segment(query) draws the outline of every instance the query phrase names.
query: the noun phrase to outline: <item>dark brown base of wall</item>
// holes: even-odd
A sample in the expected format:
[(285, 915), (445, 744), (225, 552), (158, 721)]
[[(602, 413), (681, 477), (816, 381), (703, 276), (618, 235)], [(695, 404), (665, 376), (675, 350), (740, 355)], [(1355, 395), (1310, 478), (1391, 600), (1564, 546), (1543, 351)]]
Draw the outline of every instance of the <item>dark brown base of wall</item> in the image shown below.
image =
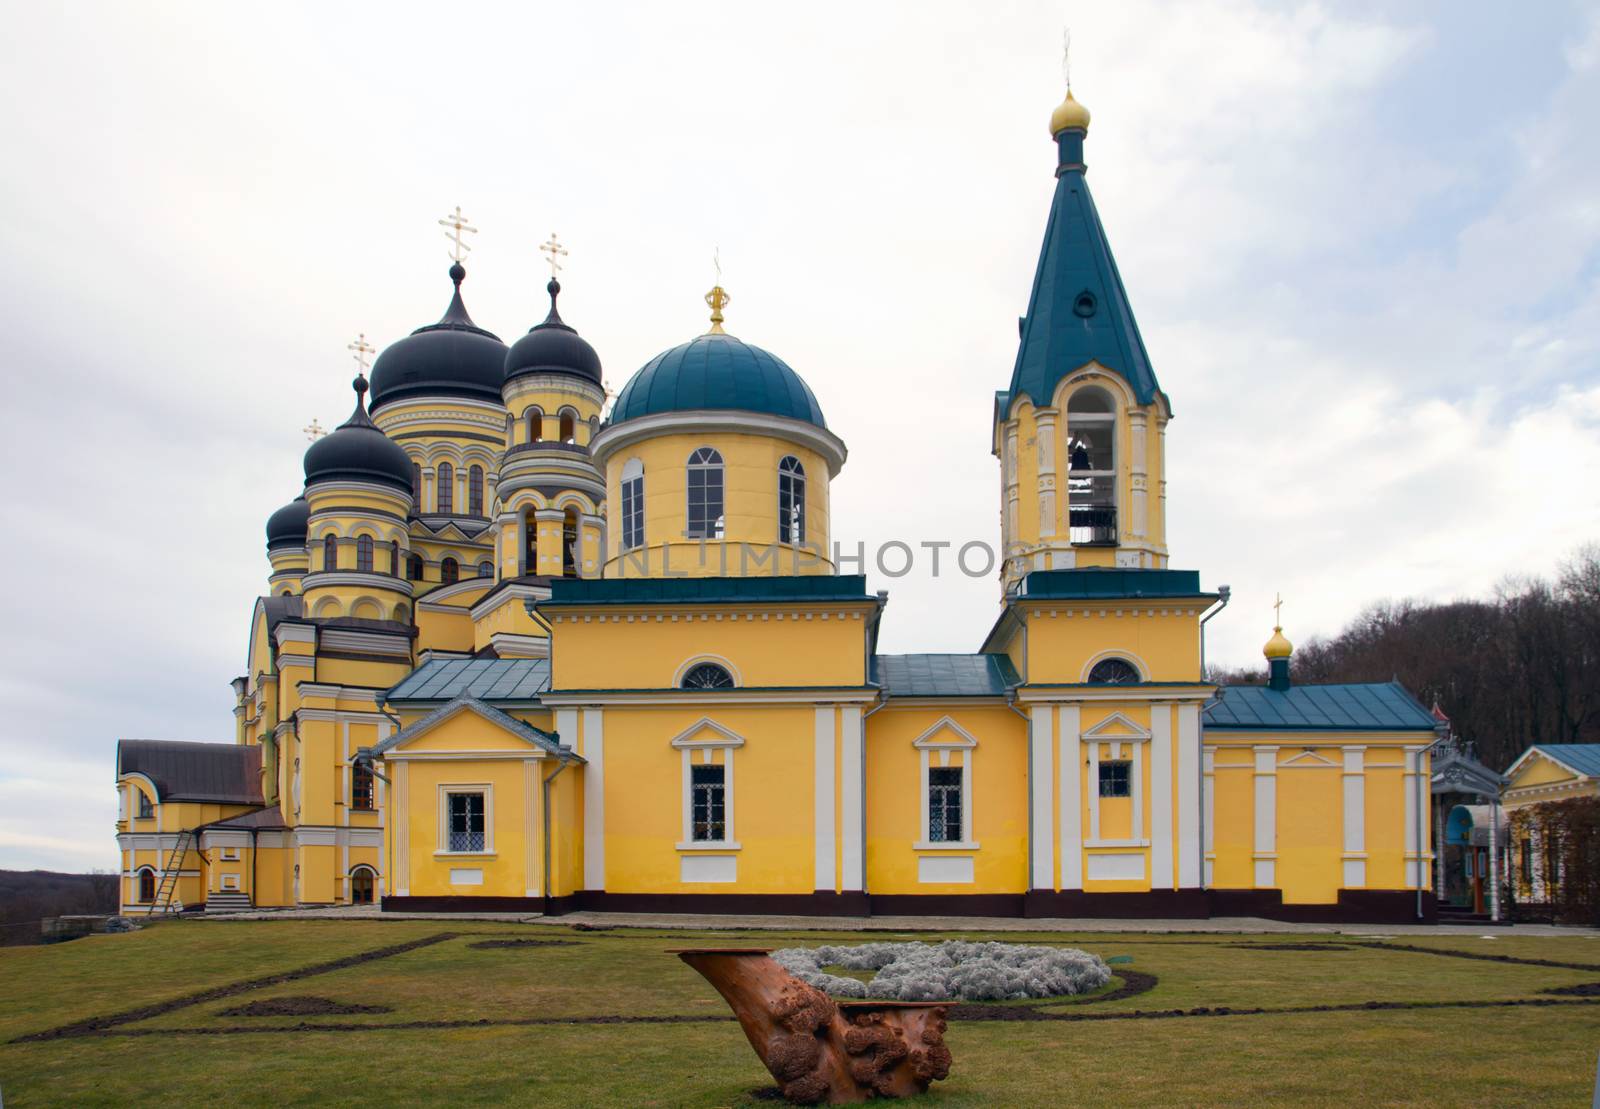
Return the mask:
[(947, 916), (1096, 919), (1205, 919), (1213, 917), (1255, 917), (1296, 923), (1437, 923), (1434, 895), (1424, 892), (1419, 918), (1415, 891), (1340, 890), (1337, 903), (1325, 905), (1284, 904), (1280, 890), (1183, 890), (1140, 893), (1094, 893), (1033, 890), (1025, 894), (959, 895), (870, 895), (860, 892), (819, 891), (809, 894), (635, 894), (587, 890), (559, 898), (497, 897), (383, 897), (382, 911), (443, 913), (500, 912), (560, 914), (576, 911), (669, 914), (792, 915), (831, 917), (910, 916)]

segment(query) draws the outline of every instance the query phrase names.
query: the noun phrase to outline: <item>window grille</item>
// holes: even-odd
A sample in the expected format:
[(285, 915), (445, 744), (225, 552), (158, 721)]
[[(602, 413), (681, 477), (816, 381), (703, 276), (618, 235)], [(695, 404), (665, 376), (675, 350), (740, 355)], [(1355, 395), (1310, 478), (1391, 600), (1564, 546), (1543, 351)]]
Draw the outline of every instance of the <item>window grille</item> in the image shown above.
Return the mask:
[(331, 571), (337, 568), (337, 538), (331, 534), (326, 536), (324, 542), (323, 565), (324, 571)]
[(1097, 663), (1091, 670), (1087, 681), (1092, 684), (1138, 684), (1142, 679), (1138, 669), (1128, 661), (1118, 658), (1107, 658)]
[(723, 667), (710, 663), (701, 663), (691, 668), (684, 676), (680, 684), (683, 689), (712, 689), (733, 688), (735, 684), (731, 674)]
[(687, 539), (719, 539), (723, 536), (724, 508), (723, 460), (718, 452), (707, 446), (696, 450), (689, 460), (687, 478)]
[(449, 809), (448, 850), (452, 852), (480, 853), (485, 850), (484, 794), (476, 793), (453, 793), (448, 795)]
[(485, 478), (484, 471), (481, 466), (475, 465), (470, 468), (469, 475), (469, 514), (476, 516), (484, 516), (484, 500)]
[(142, 903), (149, 903), (155, 901), (156, 891), (155, 873), (149, 869), (139, 871), (138, 886), (138, 901)]
[(721, 842), (726, 840), (725, 806), (726, 794), (725, 766), (721, 765), (694, 765), (691, 769), (691, 800), (692, 840), (698, 842)]
[(631, 460), (626, 468), (621, 490), (622, 496), (622, 549), (627, 550), (637, 549), (643, 545), (643, 472), (635, 460)]
[(357, 571), (372, 572), (374, 559), (373, 541), (370, 536), (363, 535), (357, 538)]
[(150, 797), (141, 790), (136, 790), (138, 798), (138, 819), (148, 819), (153, 817), (153, 806)]
[(441, 563), (441, 584), (455, 584), (459, 579), (459, 563), (453, 558), (446, 557)]
[(962, 767), (935, 767), (928, 770), (928, 804), (929, 820), (928, 837), (930, 842), (961, 842), (963, 838)]
[(353, 809), (368, 811), (374, 809), (374, 779), (372, 768), (367, 763), (357, 763), (352, 767), (351, 786), (351, 805)]
[(441, 462), (437, 469), (437, 512), (441, 514), (449, 514), (453, 512), (453, 467), (448, 463)]
[(802, 544), (805, 540), (805, 510), (806, 480), (803, 465), (794, 456), (786, 456), (779, 463), (778, 536), (780, 543)]
[(493, 577), (493, 565), (491, 560), (483, 560), (478, 563), (476, 569), (477, 576), (482, 577)]
[(1099, 796), (1103, 798), (1119, 798), (1131, 796), (1131, 762), (1124, 760), (1103, 762), (1099, 764)]

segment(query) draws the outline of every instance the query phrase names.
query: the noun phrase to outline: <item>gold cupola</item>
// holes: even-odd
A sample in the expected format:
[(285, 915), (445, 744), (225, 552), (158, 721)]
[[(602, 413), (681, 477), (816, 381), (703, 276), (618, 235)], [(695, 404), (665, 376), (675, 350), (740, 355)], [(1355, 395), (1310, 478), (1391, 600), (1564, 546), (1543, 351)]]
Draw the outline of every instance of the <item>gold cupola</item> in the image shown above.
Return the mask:
[(1069, 86), (1064, 99), (1052, 112), (1050, 123), (1050, 132), (1053, 137), (1069, 129), (1087, 131), (1091, 116), (1089, 110), (1076, 100)]

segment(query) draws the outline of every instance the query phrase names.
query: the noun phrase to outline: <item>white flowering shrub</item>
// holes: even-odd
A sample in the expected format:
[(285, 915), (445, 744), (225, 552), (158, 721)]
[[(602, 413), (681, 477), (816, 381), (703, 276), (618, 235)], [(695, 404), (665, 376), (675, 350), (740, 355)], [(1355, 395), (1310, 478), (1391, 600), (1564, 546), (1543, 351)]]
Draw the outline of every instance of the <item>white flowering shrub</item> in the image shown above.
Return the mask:
[[(1097, 956), (1075, 949), (983, 942), (947, 941), (940, 943), (875, 943), (853, 946), (824, 946), (812, 949), (792, 948), (775, 951), (771, 957), (794, 976), (838, 998), (879, 998), (910, 1001), (958, 999), (971, 1001), (1036, 998), (1078, 994), (1101, 987), (1111, 979), (1111, 969)], [(828, 973), (825, 967), (875, 971), (870, 981)]]

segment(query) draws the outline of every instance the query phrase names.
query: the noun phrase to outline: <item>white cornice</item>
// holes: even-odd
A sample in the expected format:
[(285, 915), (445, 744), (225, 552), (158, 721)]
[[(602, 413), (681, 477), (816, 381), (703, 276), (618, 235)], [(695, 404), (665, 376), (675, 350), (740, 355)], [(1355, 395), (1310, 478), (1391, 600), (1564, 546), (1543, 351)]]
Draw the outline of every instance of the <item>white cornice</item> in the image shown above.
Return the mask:
[(481, 599), (472, 605), (470, 612), (474, 621), (480, 620), (507, 604), (514, 601), (520, 603), (529, 599), (536, 600), (547, 600), (551, 595), (551, 587), (517, 583), (511, 583), (492, 595)]
[(305, 575), (303, 583), (306, 593), (321, 588), (341, 586), (352, 586), (396, 593), (409, 597), (413, 594), (412, 583), (404, 578), (385, 574), (352, 570), (314, 571)]
[(796, 691), (764, 691), (735, 689), (710, 691), (653, 690), (608, 692), (603, 691), (543, 692), (537, 696), (544, 705), (579, 706), (589, 705), (644, 706), (691, 704), (706, 706), (732, 704), (758, 704), (813, 705), (867, 703), (877, 699), (877, 690), (827, 689)]
[(1019, 687), (1016, 692), (1018, 701), (1026, 703), (1049, 703), (1117, 702), (1128, 703), (1151, 702), (1202, 702), (1210, 698), (1217, 687), (1198, 684), (1187, 686), (1153, 688), (1136, 685), (1128, 685), (1086, 688), (1082, 687), (1036, 688)]
[(639, 441), (664, 435), (719, 432), (779, 438), (813, 450), (824, 458), (828, 466), (830, 478), (837, 475), (847, 458), (847, 448), (841, 439), (825, 429), (801, 420), (742, 411), (691, 410), (654, 414), (606, 426), (590, 444), (591, 453), (602, 468), (612, 455)]

